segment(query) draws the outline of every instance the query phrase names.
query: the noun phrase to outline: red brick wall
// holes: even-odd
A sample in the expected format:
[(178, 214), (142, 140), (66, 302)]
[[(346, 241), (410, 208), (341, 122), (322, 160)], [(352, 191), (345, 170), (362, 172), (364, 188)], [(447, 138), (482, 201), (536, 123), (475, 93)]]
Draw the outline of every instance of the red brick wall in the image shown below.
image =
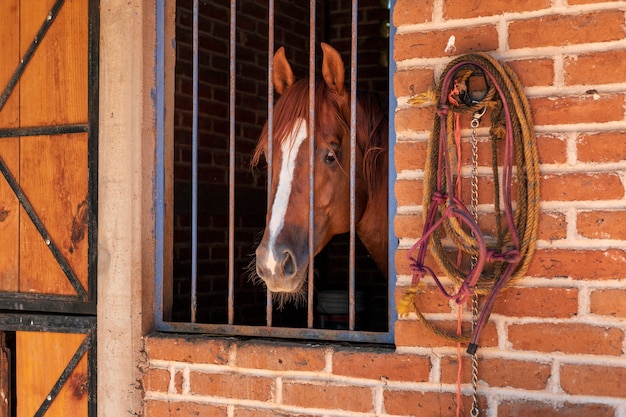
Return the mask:
[[(618, 2), (532, 0), (524, 2), (449, 0), (397, 0), (392, 14), (396, 26), (394, 92), (399, 102), (395, 115), (395, 163), (398, 177), (394, 189), (399, 207), (393, 224), (401, 245), (396, 255), (397, 295), (401, 297), (411, 280), (405, 252), (420, 237), (424, 153), (434, 114), (434, 106), (412, 107), (406, 104), (410, 94), (430, 89), (452, 56), (443, 52), (451, 35), (455, 35), (456, 54), (486, 50), (515, 69), (525, 87), (536, 125), (541, 175), (541, 207), (538, 248), (527, 275), (500, 296), (481, 340), (479, 380), (480, 414), (491, 417), (542, 416), (626, 417), (626, 194), (626, 121), (625, 114), (626, 57), (625, 8)], [(144, 380), (146, 415), (270, 416), (332, 415), (337, 416), (454, 416), (458, 361), (455, 345), (429, 332), (413, 314), (396, 321), (395, 349), (233, 340), (205, 337), (152, 336), (146, 340), (147, 361)], [(440, 327), (454, 329), (457, 311), (430, 286), (419, 295), (418, 305), (427, 318)], [(469, 415), (469, 359), (463, 356), (463, 384), (465, 415)]]
[[(405, 100), (414, 93), (430, 89), (451, 57), (444, 51), (451, 35), (455, 35), (455, 55), (485, 50), (509, 64), (519, 75), (531, 105), (537, 136), (541, 177), (541, 206), (538, 247), (527, 275), (501, 294), (481, 340), (479, 390), (487, 416), (551, 415), (620, 416), (626, 412), (625, 343), (626, 315), (621, 303), (626, 295), (626, 256), (623, 226), (625, 201), (626, 131), (624, 83), (626, 79), (624, 8), (611, 4), (566, 5), (551, 10), (551, 1), (510, 2), (492, 1), (433, 1), (418, 12), (414, 2), (398, 0), (393, 14), (397, 28), (394, 56), (398, 70), (394, 77), (398, 107), (396, 115), (396, 155), (398, 214), (394, 223), (401, 244), (395, 260), (398, 274), (397, 295), (403, 295), (411, 280), (405, 253), (420, 236), (422, 228), (421, 196), (425, 149), (433, 119), (433, 106), (411, 107)], [(429, 332), (412, 314), (396, 324), (396, 343), (399, 351), (432, 348), (438, 357), (431, 364), (430, 383), (440, 383), (440, 389), (450, 396), (454, 391), (458, 361), (452, 344)], [(444, 329), (455, 329), (457, 309), (444, 301), (430, 285), (419, 295), (418, 305), (432, 322)], [(464, 389), (470, 389), (469, 359), (464, 358)], [(404, 395), (415, 400), (423, 395), (422, 390)], [(417, 407), (407, 404), (409, 413), (416, 414)]]

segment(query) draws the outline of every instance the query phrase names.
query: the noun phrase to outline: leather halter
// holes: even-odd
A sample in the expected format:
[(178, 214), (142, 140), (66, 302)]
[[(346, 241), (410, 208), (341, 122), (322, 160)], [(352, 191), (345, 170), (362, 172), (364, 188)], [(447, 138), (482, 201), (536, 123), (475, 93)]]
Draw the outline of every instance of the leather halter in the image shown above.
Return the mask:
[[(503, 90), (492, 73), (484, 65), (468, 60), (459, 62), (448, 70), (442, 82), (441, 93), (437, 109), (437, 116), (440, 121), (439, 148), (437, 167), (437, 186), (431, 197), (431, 203), (427, 211), (422, 236), (409, 251), (407, 256), (410, 261), (410, 268), (413, 274), (413, 285), (417, 285), (421, 279), (428, 275), (432, 277), (435, 283), (445, 297), (461, 305), (473, 295), (486, 263), (497, 261), (508, 264), (496, 282), (487, 298), (474, 329), (467, 351), (471, 354), (475, 354), (480, 333), (488, 318), (497, 294), (511, 278), (520, 260), (520, 243), (513, 214), (511, 193), (514, 149), (514, 135), (510, 109)], [(465, 205), (455, 193), (453, 183), (452, 166), (448, 152), (446, 119), (449, 111), (458, 111), (450, 101), (448, 93), (458, 71), (467, 65), (479, 69), (488, 81), (496, 90), (505, 118), (506, 132), (504, 140), (503, 179), (503, 195), (504, 211), (511, 240), (510, 249), (502, 251), (488, 249), (482, 232), (474, 218)], [(466, 274), (457, 291), (451, 294), (446, 290), (433, 270), (424, 263), (428, 241), (447, 219), (456, 219), (469, 229), (474, 239), (477, 252), (474, 265)], [(418, 255), (413, 256), (416, 250)]]

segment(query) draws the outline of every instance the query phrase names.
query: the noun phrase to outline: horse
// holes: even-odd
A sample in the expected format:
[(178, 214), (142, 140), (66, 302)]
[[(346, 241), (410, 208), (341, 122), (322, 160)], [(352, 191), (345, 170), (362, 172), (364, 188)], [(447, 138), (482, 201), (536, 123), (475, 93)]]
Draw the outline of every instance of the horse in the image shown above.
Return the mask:
[[(273, 86), (279, 97), (274, 106), (273, 125), (271, 188), (268, 192), (268, 207), (262, 239), (256, 249), (256, 273), (270, 291), (283, 295), (303, 293), (308, 274), (309, 262), (309, 195), (310, 189), (309, 79), (296, 80), (282, 46), (276, 52), (273, 59)], [(344, 84), (345, 68), (339, 52), (323, 42), (322, 78), (315, 81), (314, 168), (313, 252), (317, 255), (334, 236), (350, 231), (350, 120), (351, 94)], [(381, 272), (386, 276), (388, 263), (387, 244), (388, 217), (387, 213), (388, 143), (388, 115), (375, 94), (358, 92), (357, 96), (356, 137), (355, 229), (358, 236)], [(266, 121), (251, 161), (252, 166), (257, 166), (262, 158), (268, 158), (268, 127)]]

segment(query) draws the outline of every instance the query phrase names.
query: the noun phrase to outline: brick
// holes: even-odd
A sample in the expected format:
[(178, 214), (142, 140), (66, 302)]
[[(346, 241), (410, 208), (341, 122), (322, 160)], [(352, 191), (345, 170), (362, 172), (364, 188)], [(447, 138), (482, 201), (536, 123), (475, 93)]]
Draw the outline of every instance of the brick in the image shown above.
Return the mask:
[(581, 162), (616, 162), (626, 160), (626, 131), (612, 131), (592, 134), (584, 134), (579, 136), (576, 141), (577, 155), (577, 160)]
[(624, 338), (624, 333), (621, 329), (600, 327), (574, 323), (562, 323), (558, 324), (546, 323), (531, 324), (511, 324), (508, 328), (509, 341), (515, 350), (550, 352), (559, 352), (577, 354), (606, 355), (622, 355), (622, 345)]
[(394, 149), (394, 154), (396, 171), (400, 172), (404, 170), (411, 170), (424, 167), (426, 159), (427, 146), (427, 142), (423, 141), (419, 142), (397, 142)]
[(411, 237), (415, 238), (421, 236), (423, 229), (423, 224), (422, 216), (417, 214), (411, 215), (404, 215), (400, 214), (395, 216), (394, 223), (394, 229), (396, 236), (407, 237)]
[(333, 374), (359, 378), (363, 378), (380, 380), (424, 382), (428, 381), (430, 372), (430, 357), (407, 354), (398, 354), (394, 352), (339, 350), (333, 354)]
[(413, 0), (397, 0), (393, 8), (393, 23), (395, 26), (399, 26), (407, 24), (416, 24), (430, 21), (432, 17), (433, 4), (433, 0), (424, 0), (419, 2), (419, 6), (418, 8)]
[(537, 239), (542, 240), (546, 240), (553, 241), (567, 238), (567, 223), (565, 215), (562, 213), (547, 213), (543, 212), (539, 214)]
[[(479, 191), (478, 200), (478, 204), (486, 204), (493, 205), (495, 198), (493, 178), (490, 176), (479, 176), (478, 181), (478, 187)], [(471, 196), (471, 180), (468, 178), (464, 178), (462, 182), (462, 190), (461, 199), (468, 208), (470, 206)], [(512, 180), (511, 197), (514, 201), (517, 197), (517, 192), (518, 194), (516, 183), (517, 177), (514, 175)], [(489, 215), (482, 219), (486, 224), (489, 223), (487, 219), (494, 216)]]
[(561, 97), (540, 97), (530, 98), (529, 102), (535, 126), (561, 124), (592, 123), (600, 123), (623, 120), (623, 114), (624, 96), (617, 94), (603, 94), (596, 98), (592, 95)]
[(490, 1), (487, 2), (478, 0), (447, 0), (444, 4), (444, 9), (443, 14), (445, 20), (456, 19), (464, 19), (476, 17), (499, 15), (505, 13), (518, 13), (528, 11), (535, 11), (551, 7), (550, 0), (533, 0), (514, 2)]
[(567, 393), (573, 395), (605, 396), (609, 397), (626, 398), (626, 368), (621, 366), (619, 367), (588, 365), (571, 365), (567, 364), (562, 366), (560, 373), (561, 388)]
[[(409, 265), (410, 261), (407, 259), (407, 255), (408, 251), (400, 249), (396, 251), (394, 256), (395, 260), (395, 265), (397, 274), (412, 274), (411, 269), (410, 271)], [(402, 235), (398, 237), (403, 237)]]
[(493, 1), (473, 0), (469, 1), (459, 0), (447, 0), (444, 4), (443, 15), (446, 20), (451, 19), (466, 19), (474, 17), (499, 15), (505, 13), (517, 13), (545, 9), (550, 7), (550, 0), (506, 1)]
[(174, 388), (175, 392), (180, 393), (182, 392), (182, 389), (184, 377), (182, 373), (182, 372), (179, 371), (174, 373)]
[(394, 56), (396, 61), (419, 57), (420, 58), (445, 57), (449, 55), (445, 50), (451, 36), (455, 36), (455, 45), (456, 49), (453, 55), (459, 55), (481, 51), (492, 51), (498, 49), (498, 33), (495, 25), (480, 25), (461, 28), (408, 33), (396, 35), (395, 39)]
[(394, 186), (396, 198), (399, 206), (414, 205), (422, 205), (423, 192), (422, 188), (423, 184), (421, 180), (397, 180)]
[(284, 411), (276, 411), (267, 409), (249, 408), (242, 408), (241, 406), (237, 406), (234, 411), (234, 417), (304, 417), (304, 414), (296, 413), (291, 413)]
[(611, 51), (592, 53), (566, 57), (564, 61), (564, 81), (566, 85), (584, 85), (595, 86), (600, 84), (621, 83), (626, 82), (626, 75), (623, 69), (623, 63), (626, 62), (626, 50)]
[(159, 335), (146, 338), (145, 348), (149, 358), (154, 359), (195, 363), (222, 364), (226, 364), (228, 360), (230, 345), (230, 341), (222, 340), (210, 339), (204, 336), (190, 336), (182, 337), (179, 335)]
[(529, 288), (516, 287), (503, 290), (498, 297), (494, 305), (492, 313), (516, 317), (570, 318), (576, 316), (578, 309), (578, 290), (567, 288), (551, 288), (547, 287)]
[(397, 415), (405, 415), (409, 414), (413, 415), (436, 416), (452, 416), (455, 409), (455, 398), (454, 394), (441, 392), (435, 393), (412, 391), (396, 391), (386, 390), (384, 393), (384, 409), (387, 414)]
[(146, 391), (155, 391), (160, 392), (167, 393), (170, 380), (170, 373), (167, 369), (149, 368), (144, 372), (143, 377), (143, 386)]
[[(438, 417), (454, 417), (456, 415), (456, 394), (447, 392), (426, 392), (414, 390), (385, 390), (383, 397), (385, 415), (437, 416)], [(462, 409), (466, 411), (464, 415), (469, 415), (472, 400), (471, 396), (464, 396), (462, 399)], [(479, 409), (484, 410), (488, 408), (484, 397), (479, 395)]]
[(598, 3), (602, 3), (606, 1), (604, 0), (568, 0), (568, 4), (571, 5), (593, 4)]
[(554, 84), (554, 60), (538, 58), (540, 59), (532, 59), (508, 61), (506, 63), (514, 71), (523, 87), (550, 86)]
[(431, 68), (411, 68), (411, 69), (399, 71), (394, 74), (394, 93), (396, 97), (407, 96), (423, 93), (435, 87), (434, 70)]
[(513, 49), (552, 46), (561, 46), (585, 43), (604, 42), (623, 39), (625, 34), (624, 29), (624, 13), (618, 9), (572, 15), (550, 15), (532, 19), (514, 21), (509, 24), (509, 48)]
[(541, 193), (541, 197), (542, 201), (586, 201), (609, 200), (621, 200), (624, 196), (624, 187), (618, 173), (604, 172), (602, 173), (579, 173), (548, 175), (543, 176), (540, 181)]
[[(479, 166), (491, 168), (492, 166), (493, 154), (493, 142), (491, 138), (486, 138), (478, 136), (478, 162)], [(462, 165), (467, 166), (471, 166), (472, 160), (472, 149), (469, 134), (468, 137), (463, 139), (461, 149), (461, 157)], [(498, 161), (502, 161), (504, 154), (504, 146), (499, 142), (497, 142), (497, 155)], [(466, 117), (461, 115), (461, 128), (469, 128), (471, 121), (470, 116)], [(480, 126), (486, 127), (490, 126), (489, 119), (490, 113), (487, 113), (482, 119), (482, 125)]]
[(609, 239), (626, 240), (626, 234), (626, 210), (618, 210), (604, 211), (589, 211), (579, 212), (577, 216), (577, 224), (578, 234), (586, 238), (599, 239)]
[(151, 400), (146, 400), (145, 407), (145, 415), (151, 417), (169, 417), (174, 416), (197, 417), (211, 416), (214, 417), (227, 417), (227, 411), (226, 406), (219, 406), (204, 404), (185, 402), (170, 402)]
[[(408, 250), (399, 249), (395, 254), (396, 270), (398, 274), (412, 274), (412, 273), (409, 267), (410, 262), (407, 258)], [(434, 259), (429, 250), (427, 252), (424, 263), (431, 268), (438, 277), (443, 277), (445, 274)], [(413, 257), (417, 257), (417, 253), (413, 253)], [(430, 277), (425, 279), (431, 279)]]
[(192, 393), (198, 395), (206, 395), (230, 398), (236, 398), (260, 401), (269, 401), (272, 397), (271, 392), (274, 386), (274, 379), (246, 375), (194, 372), (190, 372), (190, 388)]
[(325, 367), (325, 352), (323, 348), (319, 347), (309, 347), (304, 345), (294, 344), (281, 344), (263, 343), (255, 341), (238, 345), (236, 362), (238, 367), (284, 371), (322, 371)]
[(400, 109), (395, 113), (395, 120), (396, 130), (400, 132), (405, 131), (422, 132), (431, 130), (433, 125), (433, 120), (435, 112), (435, 106), (425, 106), (423, 107), (412, 107)]
[(539, 135), (536, 140), (539, 163), (542, 164), (562, 164), (567, 162), (567, 143), (564, 137), (553, 135)]
[(536, 251), (530, 264), (526, 275), (550, 278), (565, 277), (570, 277), (574, 279), (596, 280), (611, 279), (620, 279), (624, 277), (624, 271), (626, 268), (626, 252), (618, 249), (600, 250), (572, 250), (550, 249), (541, 249)]
[[(551, 374), (551, 365), (546, 363), (492, 358), (480, 358), (479, 363), (479, 379), (487, 384), (491, 387), (507, 387), (531, 390), (541, 390), (545, 389)], [(446, 356), (441, 359), (441, 382), (452, 384), (456, 382), (458, 370), (458, 358), (455, 356)], [(467, 382), (471, 381), (471, 357), (463, 355), (463, 381)]]
[(565, 402), (565, 403), (552, 404), (529, 400), (527, 401), (504, 401), (498, 405), (497, 412), (497, 417), (517, 417), (521, 416), (528, 417), (578, 417), (582, 416), (589, 417), (615, 417), (615, 412), (614, 408), (608, 405), (600, 404), (577, 404)]
[[(443, 296), (438, 287), (431, 285), (420, 285), (417, 293), (415, 296), (415, 307), (422, 313), (451, 313), (452, 309), (449, 300)], [(404, 286), (397, 286), (395, 290), (396, 306), (405, 295), (408, 287)], [(453, 288), (448, 288), (447, 291), (453, 291)]]
[[(395, 324), (395, 342), (397, 346), (433, 347), (452, 346), (456, 346), (456, 342), (445, 337), (435, 333), (421, 322), (412, 320), (398, 320)], [(497, 346), (497, 331), (493, 322), (488, 322), (483, 329), (479, 342), (479, 346), (484, 347), (490, 347)], [(433, 326), (439, 331), (454, 336), (456, 333), (457, 321), (438, 321), (432, 320), (428, 323)], [(469, 333), (470, 323), (463, 323), (463, 334), (467, 336)]]
[(303, 407), (333, 409), (338, 409), (357, 412), (372, 412), (374, 394), (371, 388), (365, 387), (337, 385), (326, 383), (321, 384), (305, 383), (284, 380), (283, 383), (283, 404)]
[(622, 289), (599, 289), (591, 292), (590, 297), (590, 312), (593, 314), (616, 317), (626, 318), (626, 290)]

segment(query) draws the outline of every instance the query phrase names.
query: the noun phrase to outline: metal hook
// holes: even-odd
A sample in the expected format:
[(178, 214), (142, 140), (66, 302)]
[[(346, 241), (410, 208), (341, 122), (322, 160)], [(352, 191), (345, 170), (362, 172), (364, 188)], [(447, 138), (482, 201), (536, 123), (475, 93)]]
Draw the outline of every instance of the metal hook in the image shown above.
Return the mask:
[(471, 127), (475, 129), (479, 126), (479, 124), (480, 120), (485, 113), (486, 113), (487, 107), (485, 106), (473, 113), (473, 117), (471, 123)]

